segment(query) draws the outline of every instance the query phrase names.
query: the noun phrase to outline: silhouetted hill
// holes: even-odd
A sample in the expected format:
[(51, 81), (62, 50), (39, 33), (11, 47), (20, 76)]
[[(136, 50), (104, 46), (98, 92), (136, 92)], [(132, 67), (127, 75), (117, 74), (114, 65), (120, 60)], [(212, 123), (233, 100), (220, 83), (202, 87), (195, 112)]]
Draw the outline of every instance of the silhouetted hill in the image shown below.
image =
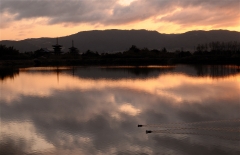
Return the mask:
[[(127, 50), (131, 45), (135, 45), (140, 48), (146, 47), (150, 49), (161, 49), (166, 46), (167, 50), (172, 51), (183, 48), (184, 50), (188, 50), (192, 51), (198, 44), (202, 44), (207, 43), (214, 41), (226, 42), (233, 41), (240, 41), (240, 32), (224, 30), (200, 31), (192, 31), (181, 34), (161, 34), (156, 31), (138, 30), (105, 30), (101, 31), (97, 30), (91, 31), (85, 31), (74, 34), (69, 36), (59, 37), (59, 44), (63, 45), (63, 51), (68, 51), (68, 48), (71, 47), (72, 40), (74, 40), (74, 45), (82, 52), (89, 50), (101, 52), (114, 52)], [(56, 38), (35, 38), (33, 39), (27, 39), (19, 41), (0, 41), (0, 44), (3, 44), (7, 46), (13, 46), (21, 52), (30, 51), (34, 51), (41, 48), (47, 48), (51, 50), (53, 44), (56, 44)]]

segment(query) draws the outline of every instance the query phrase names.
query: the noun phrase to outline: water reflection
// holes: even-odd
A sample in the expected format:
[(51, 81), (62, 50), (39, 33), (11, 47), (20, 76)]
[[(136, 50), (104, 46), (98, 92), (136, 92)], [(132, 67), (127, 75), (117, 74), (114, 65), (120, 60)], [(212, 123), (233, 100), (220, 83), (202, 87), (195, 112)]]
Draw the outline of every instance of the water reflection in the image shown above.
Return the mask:
[[(74, 76), (71, 68), (59, 68), (60, 72), (52, 72), (50, 68), (44, 68), (37, 70), (33, 68), (21, 70), (18, 76), (14, 80), (6, 79), (1, 84), (1, 94), (0, 98), (1, 112), (1, 135), (0, 139), (1, 145), (1, 154), (5, 154), (9, 153), (16, 154), (190, 154), (239, 154), (240, 150), (239, 144), (240, 136), (240, 132), (230, 132), (204, 131), (196, 129), (188, 129), (187, 132), (194, 132), (200, 135), (186, 134), (154, 133), (150, 134), (145, 134), (145, 130), (161, 130), (161, 128), (138, 128), (136, 124), (153, 124), (184, 123), (204, 121), (229, 120), (238, 120), (240, 117), (239, 111), (240, 107), (240, 100), (239, 96), (240, 88), (240, 74), (236, 72), (230, 76), (226, 76), (216, 79), (208, 76), (202, 77), (198, 77), (194, 68), (190, 66), (175, 66), (177, 67), (158, 70), (154, 68), (148, 75), (142, 74), (134, 75), (124, 69), (88, 68), (74, 68)], [(193, 126), (192, 128), (219, 128), (224, 129), (228, 128), (239, 129), (240, 123), (232, 121), (226, 122), (214, 123), (204, 123)], [(182, 128), (189, 128), (189, 125), (182, 125)], [(204, 134), (209, 134), (214, 136), (204, 136)], [(116, 78), (118, 74), (121, 78)], [(98, 75), (90, 76), (95, 73)], [(59, 78), (57, 82), (57, 74)]]
[(235, 75), (239, 73), (240, 71), (240, 66), (224, 65), (216, 65), (206, 66), (200, 65), (196, 65), (194, 66), (197, 72), (197, 75), (200, 76), (209, 76), (213, 78), (224, 77), (232, 75)]
[(13, 79), (18, 75), (19, 75), (19, 69), (18, 68), (14, 68), (9, 67), (5, 68), (0, 68), (0, 80), (2, 80), (2, 81), (8, 78)]
[[(226, 65), (195, 65), (191, 66), (187, 65), (178, 65), (176, 66), (141, 66), (137, 67), (131, 66), (120, 66), (98, 67), (43, 67), (21, 68), (20, 70), (21, 72), (34, 73), (42, 73), (46, 74), (55, 72), (59, 80), (59, 73), (71, 75), (83, 78), (102, 79), (100, 78), (113, 79), (121, 79), (125, 78), (132, 79), (138, 79), (151, 78), (157, 77), (161, 74), (170, 73), (178, 73), (185, 74), (189, 76), (206, 77), (218, 78), (237, 75), (240, 71), (240, 66)], [(0, 68), (1, 78), (2, 81), (8, 78), (12, 79), (19, 74), (19, 68)]]

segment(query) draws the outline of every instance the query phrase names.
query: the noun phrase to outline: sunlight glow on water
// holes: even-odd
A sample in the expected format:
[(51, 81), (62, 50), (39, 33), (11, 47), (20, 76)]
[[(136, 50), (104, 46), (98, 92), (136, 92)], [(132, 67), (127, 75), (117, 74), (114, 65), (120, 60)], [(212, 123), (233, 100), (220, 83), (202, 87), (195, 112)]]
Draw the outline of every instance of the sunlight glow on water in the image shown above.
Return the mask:
[[(240, 120), (240, 104), (240, 74), (237, 67), (231, 66), (188, 66), (180, 65), (167, 67), (163, 66), (143, 67), (136, 68), (132, 67), (58, 67), (26, 68), (7, 75), (2, 75), (2, 81), (0, 81), (1, 130), (0, 145), (1, 154), (89, 154), (185, 154), (240, 154)], [(137, 127), (138, 124), (151, 124), (154, 126)], [(146, 135), (146, 130), (150, 130), (154, 132)]]

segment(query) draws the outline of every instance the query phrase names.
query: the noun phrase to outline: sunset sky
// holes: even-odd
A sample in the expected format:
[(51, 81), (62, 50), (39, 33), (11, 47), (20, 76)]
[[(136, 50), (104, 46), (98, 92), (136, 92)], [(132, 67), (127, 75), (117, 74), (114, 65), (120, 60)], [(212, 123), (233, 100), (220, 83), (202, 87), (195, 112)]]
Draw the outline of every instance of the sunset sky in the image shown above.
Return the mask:
[(27, 38), (52, 37), (64, 36), (76, 33), (81, 31), (113, 29), (125, 29), (123, 30), (138, 29), (155, 30), (161, 33), (180, 33), (193, 30), (201, 30), (224, 29), (238, 31), (240, 31), (240, 0), (0, 0), (0, 40), (22, 40)]

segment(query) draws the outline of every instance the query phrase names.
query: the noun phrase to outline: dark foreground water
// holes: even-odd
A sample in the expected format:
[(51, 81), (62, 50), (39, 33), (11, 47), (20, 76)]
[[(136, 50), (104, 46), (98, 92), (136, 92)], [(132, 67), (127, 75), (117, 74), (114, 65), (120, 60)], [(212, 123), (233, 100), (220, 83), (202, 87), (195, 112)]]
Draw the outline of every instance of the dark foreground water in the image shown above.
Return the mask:
[[(235, 66), (189, 66), (180, 65), (174, 66), (124, 67), (64, 67), (24, 68), (17, 70), (6, 70), (1, 72), (0, 87), (0, 114), (1, 118), (0, 131), (0, 154), (33, 155), (49, 155), (56, 154), (60, 155), (93, 154), (121, 154), (128, 155), (132, 154), (187, 155), (203, 155), (240, 154), (240, 68)], [(147, 125), (138, 128), (138, 124)], [(146, 130), (153, 131), (146, 135)]]

